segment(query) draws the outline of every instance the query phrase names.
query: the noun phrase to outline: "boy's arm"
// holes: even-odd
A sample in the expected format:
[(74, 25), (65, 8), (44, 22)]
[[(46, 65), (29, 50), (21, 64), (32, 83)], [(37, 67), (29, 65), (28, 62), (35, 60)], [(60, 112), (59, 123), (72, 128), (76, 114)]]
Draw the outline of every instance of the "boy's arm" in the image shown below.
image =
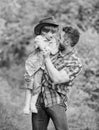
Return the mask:
[(32, 95), (32, 93), (31, 89), (26, 89), (25, 96), (25, 107), (29, 109), (30, 108), (30, 104)]
[(35, 73), (34, 80), (34, 84), (33, 93), (34, 95), (40, 92), (41, 92), (41, 81), (43, 73), (43, 71), (44, 70), (40, 69)]
[(25, 96), (25, 105), (23, 111), (25, 114), (29, 114), (30, 112), (30, 105), (32, 96), (33, 82), (33, 78), (31, 81), (31, 77), (28, 75), (27, 71), (24, 76), (25, 82), (25, 89), (26, 87)]

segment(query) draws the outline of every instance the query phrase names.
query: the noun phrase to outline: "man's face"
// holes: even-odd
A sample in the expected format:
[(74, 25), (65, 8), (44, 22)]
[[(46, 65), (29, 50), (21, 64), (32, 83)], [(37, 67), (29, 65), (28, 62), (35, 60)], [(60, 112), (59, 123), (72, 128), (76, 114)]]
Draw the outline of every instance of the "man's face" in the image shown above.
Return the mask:
[(68, 36), (68, 34), (64, 34), (63, 38), (64, 40), (63, 39), (63, 44), (65, 48), (70, 47), (71, 40)]

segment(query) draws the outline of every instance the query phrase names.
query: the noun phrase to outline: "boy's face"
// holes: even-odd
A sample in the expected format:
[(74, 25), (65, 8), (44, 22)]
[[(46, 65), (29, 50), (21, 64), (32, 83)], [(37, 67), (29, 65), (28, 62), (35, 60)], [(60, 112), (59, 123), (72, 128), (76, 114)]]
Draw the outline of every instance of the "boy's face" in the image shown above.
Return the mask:
[(58, 52), (58, 48), (59, 44), (56, 39), (57, 35), (56, 37), (56, 33), (58, 29), (53, 27), (46, 27), (48, 28), (44, 28), (48, 30), (46, 31), (43, 29), (42, 28), (41, 34), (42, 35), (40, 35), (35, 38), (36, 48), (38, 48), (39, 47), (43, 52), (44, 48), (48, 47), (51, 53), (54, 54), (57, 52)]
[[(50, 30), (49, 32), (45, 33), (47, 32), (42, 32), (42, 35), (47, 39), (45, 40), (49, 43), (46, 44), (47, 46), (50, 50), (51, 54), (53, 54), (57, 53), (59, 44), (58, 43), (56, 39), (56, 34), (51, 32)], [(45, 47), (46, 47), (46, 46), (45, 45)]]
[(48, 34), (47, 32), (47, 37), (49, 40), (49, 44), (48, 45), (50, 49), (51, 54), (56, 54), (58, 51), (58, 47), (59, 45), (57, 40), (56, 39), (56, 34), (54, 32), (54, 34), (50, 32)]

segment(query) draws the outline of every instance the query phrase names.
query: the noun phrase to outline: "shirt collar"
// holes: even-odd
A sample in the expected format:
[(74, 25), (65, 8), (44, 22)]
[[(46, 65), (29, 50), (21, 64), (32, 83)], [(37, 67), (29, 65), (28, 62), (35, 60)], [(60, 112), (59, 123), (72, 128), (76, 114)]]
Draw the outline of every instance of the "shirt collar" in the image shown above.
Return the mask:
[(62, 54), (60, 51), (58, 52), (54, 55), (50, 55), (51, 59), (57, 59), (59, 57), (64, 57), (62, 58), (66, 57), (65, 58), (75, 54), (76, 52), (76, 50), (74, 49), (70, 52)]

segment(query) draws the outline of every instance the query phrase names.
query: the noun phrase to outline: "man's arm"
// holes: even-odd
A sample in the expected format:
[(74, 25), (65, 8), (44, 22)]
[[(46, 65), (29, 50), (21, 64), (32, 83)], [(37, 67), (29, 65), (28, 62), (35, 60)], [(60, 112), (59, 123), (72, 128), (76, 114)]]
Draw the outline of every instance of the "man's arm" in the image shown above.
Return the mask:
[(62, 69), (63, 70), (58, 71), (54, 66), (52, 63), (50, 58), (49, 55), (45, 54), (46, 55), (45, 58), (45, 63), (50, 77), (55, 84), (68, 82), (73, 81), (80, 71), (81, 71), (82, 65), (79, 59), (77, 57), (76, 60), (76, 64), (72, 65), (69, 66), (71, 67), (67, 67), (67, 66)]
[(69, 76), (66, 72), (65, 70), (58, 71), (54, 66), (51, 61), (50, 57), (49, 56), (45, 58), (45, 63), (50, 77), (55, 84), (67, 82), (69, 81)]

